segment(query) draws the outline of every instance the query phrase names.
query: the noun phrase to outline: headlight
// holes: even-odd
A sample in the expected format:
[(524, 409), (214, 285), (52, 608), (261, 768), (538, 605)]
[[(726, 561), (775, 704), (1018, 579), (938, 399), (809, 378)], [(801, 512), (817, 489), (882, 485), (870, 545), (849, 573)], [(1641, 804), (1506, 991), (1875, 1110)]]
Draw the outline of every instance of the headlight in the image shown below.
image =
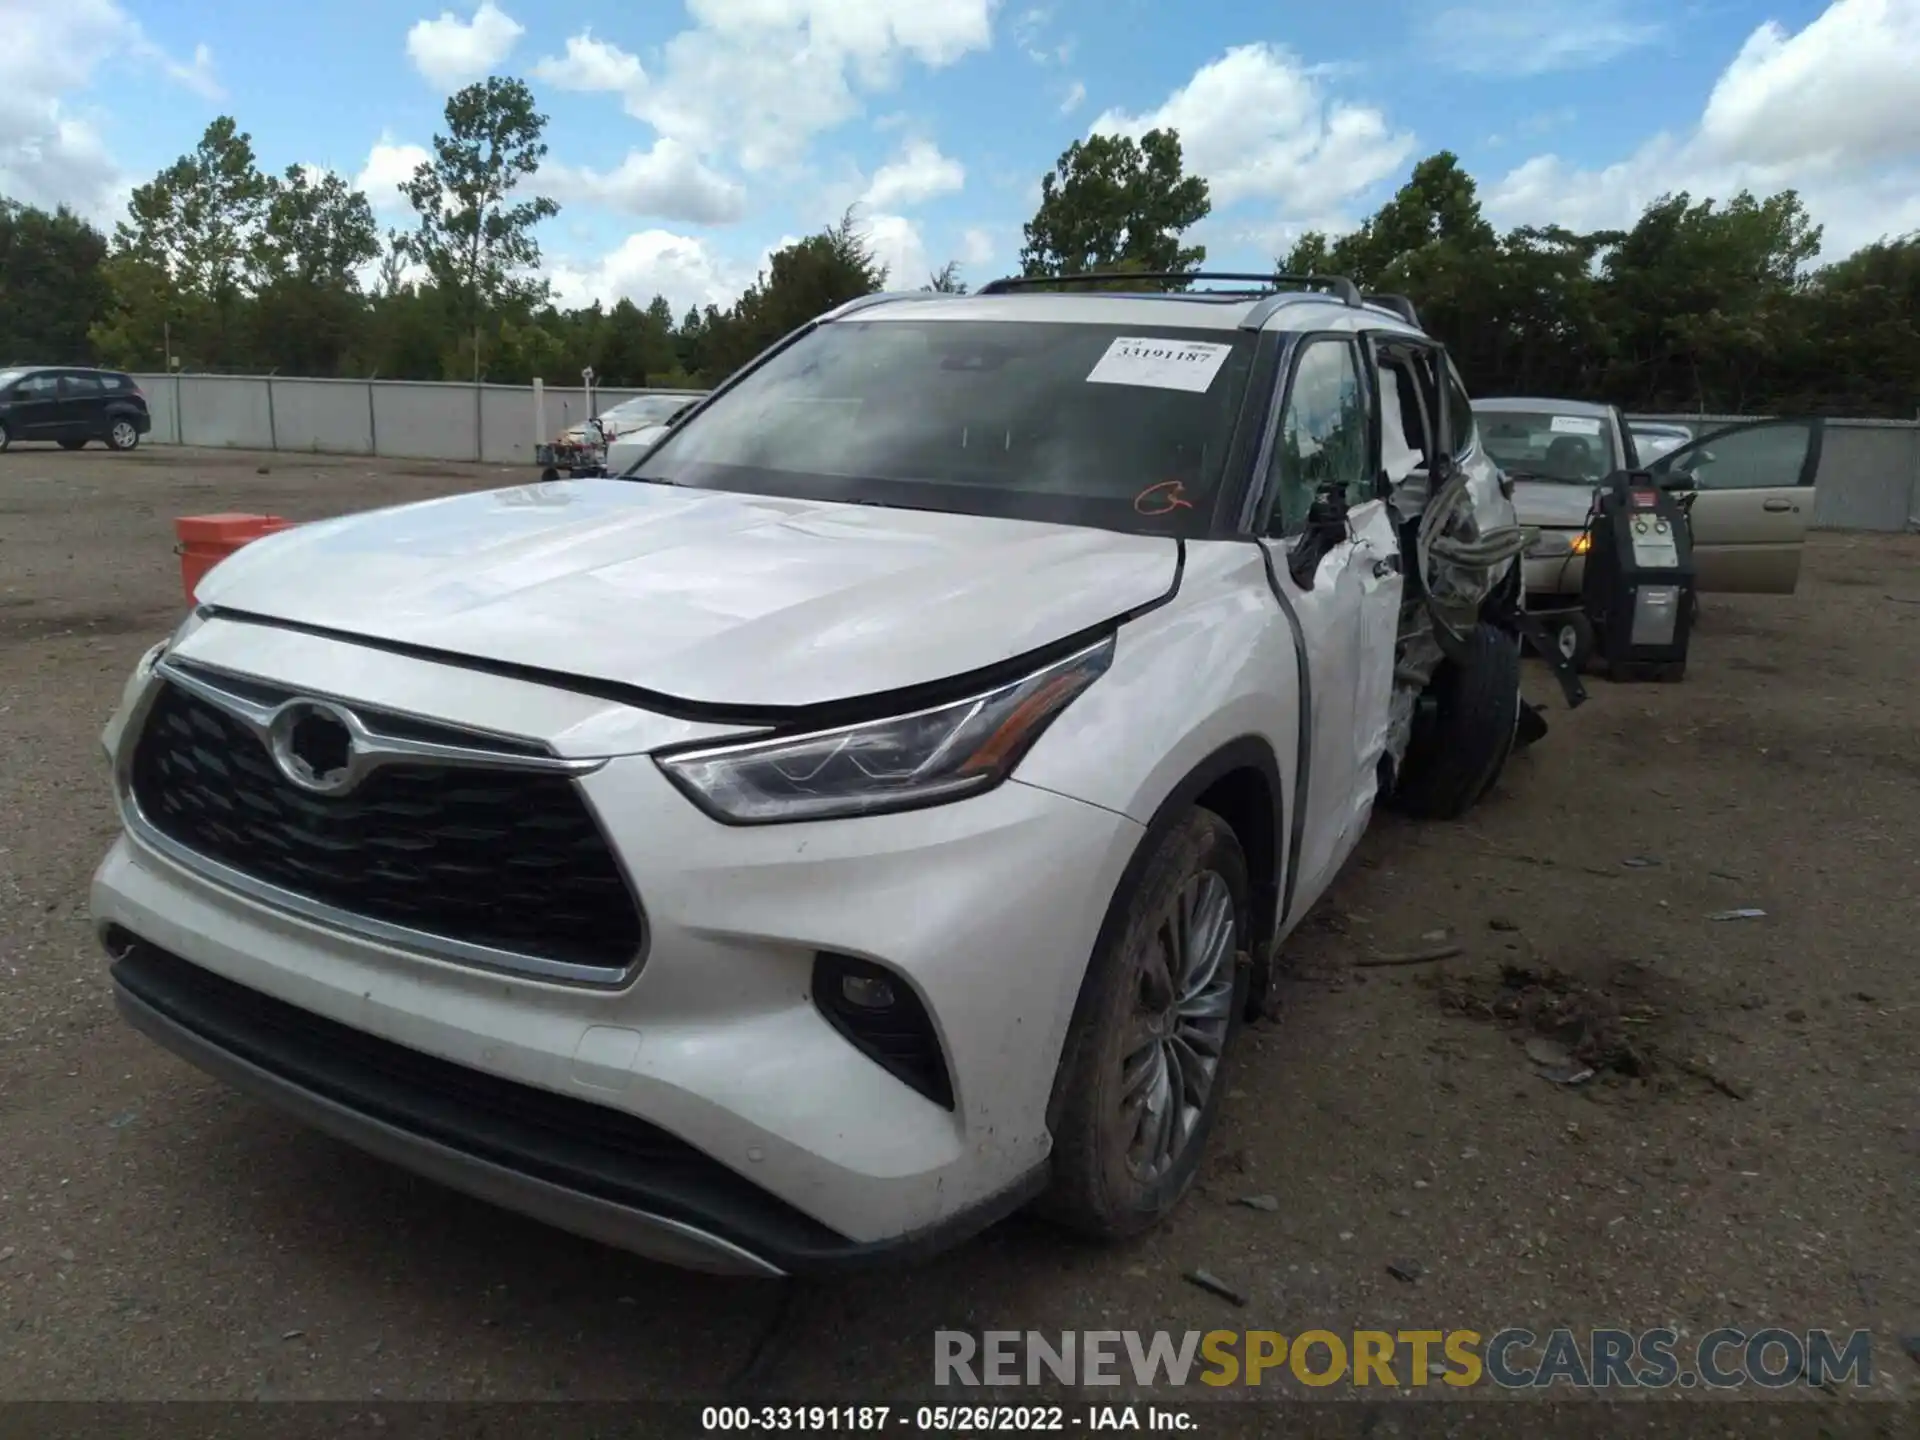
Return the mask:
[(977, 696), (913, 714), (804, 735), (710, 748), (657, 757), (666, 775), (704, 811), (727, 824), (760, 824), (857, 816), (944, 803), (991, 789), (1006, 778), (1050, 722), (1109, 667), (1115, 645), (1110, 638), (1016, 681)]
[(1590, 532), (1584, 532), (1574, 537), (1569, 546), (1570, 553), (1574, 555), (1585, 555), (1591, 550), (1592, 538)]

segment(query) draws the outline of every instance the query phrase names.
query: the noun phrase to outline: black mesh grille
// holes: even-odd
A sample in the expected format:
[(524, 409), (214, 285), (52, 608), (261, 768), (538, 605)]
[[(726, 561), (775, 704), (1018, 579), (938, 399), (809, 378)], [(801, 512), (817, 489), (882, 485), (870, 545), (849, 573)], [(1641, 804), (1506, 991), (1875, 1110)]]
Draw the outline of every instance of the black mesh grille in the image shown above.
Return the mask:
[(224, 711), (168, 681), (157, 696), (134, 754), (131, 783), (140, 811), (151, 825), (182, 846), (251, 877), (348, 913), (475, 945), (577, 965), (624, 969), (638, 954), (644, 930), (637, 906), (602, 833), (572, 781), (559, 774), (398, 764), (375, 771), (345, 796), (317, 796), (287, 782), (256, 734)]

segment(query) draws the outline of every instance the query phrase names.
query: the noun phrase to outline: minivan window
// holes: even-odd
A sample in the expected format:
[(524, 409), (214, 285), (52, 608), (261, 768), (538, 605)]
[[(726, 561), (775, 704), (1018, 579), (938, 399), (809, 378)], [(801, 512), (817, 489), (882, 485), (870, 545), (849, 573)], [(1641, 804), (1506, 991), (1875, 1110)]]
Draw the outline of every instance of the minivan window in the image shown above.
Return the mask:
[(1028, 519), (1161, 534), (1182, 534), (1205, 526), (1216, 495), (1253, 360), (1253, 336), (1238, 331), (918, 318), (832, 321), (798, 340), (710, 402), (645, 456), (637, 477), (699, 488)]

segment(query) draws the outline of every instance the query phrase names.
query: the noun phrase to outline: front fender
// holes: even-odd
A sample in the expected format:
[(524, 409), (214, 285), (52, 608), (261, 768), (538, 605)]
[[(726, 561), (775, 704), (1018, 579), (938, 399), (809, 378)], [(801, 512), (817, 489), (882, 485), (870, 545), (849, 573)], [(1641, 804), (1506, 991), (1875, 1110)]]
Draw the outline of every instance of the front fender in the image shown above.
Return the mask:
[[(1021, 765), (1019, 779), (1126, 815), (1150, 826), (1170, 799), (1217, 754), (1251, 739), (1270, 752), (1277, 788), (1288, 804), (1295, 799), (1302, 716), (1298, 659), (1292, 632), (1270, 588), (1260, 547), (1247, 542), (1190, 542), (1179, 594), (1121, 628), (1111, 669), (1055, 721)], [(1255, 879), (1276, 884), (1284, 871), (1290, 826), (1284, 813), (1277, 819), (1272, 875)]]

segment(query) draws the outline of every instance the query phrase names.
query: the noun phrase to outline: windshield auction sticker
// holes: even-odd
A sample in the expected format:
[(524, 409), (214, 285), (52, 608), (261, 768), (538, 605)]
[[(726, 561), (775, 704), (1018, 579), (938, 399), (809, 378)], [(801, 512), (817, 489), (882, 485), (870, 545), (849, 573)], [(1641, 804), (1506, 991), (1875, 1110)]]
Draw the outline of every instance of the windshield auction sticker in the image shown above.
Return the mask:
[(1589, 417), (1567, 416), (1554, 416), (1549, 424), (1552, 433), (1588, 436), (1596, 436), (1601, 433), (1602, 425), (1600, 419)]
[(1124, 336), (1116, 338), (1087, 377), (1087, 383), (1130, 385), (1201, 393), (1207, 390), (1232, 349), (1228, 344)]

